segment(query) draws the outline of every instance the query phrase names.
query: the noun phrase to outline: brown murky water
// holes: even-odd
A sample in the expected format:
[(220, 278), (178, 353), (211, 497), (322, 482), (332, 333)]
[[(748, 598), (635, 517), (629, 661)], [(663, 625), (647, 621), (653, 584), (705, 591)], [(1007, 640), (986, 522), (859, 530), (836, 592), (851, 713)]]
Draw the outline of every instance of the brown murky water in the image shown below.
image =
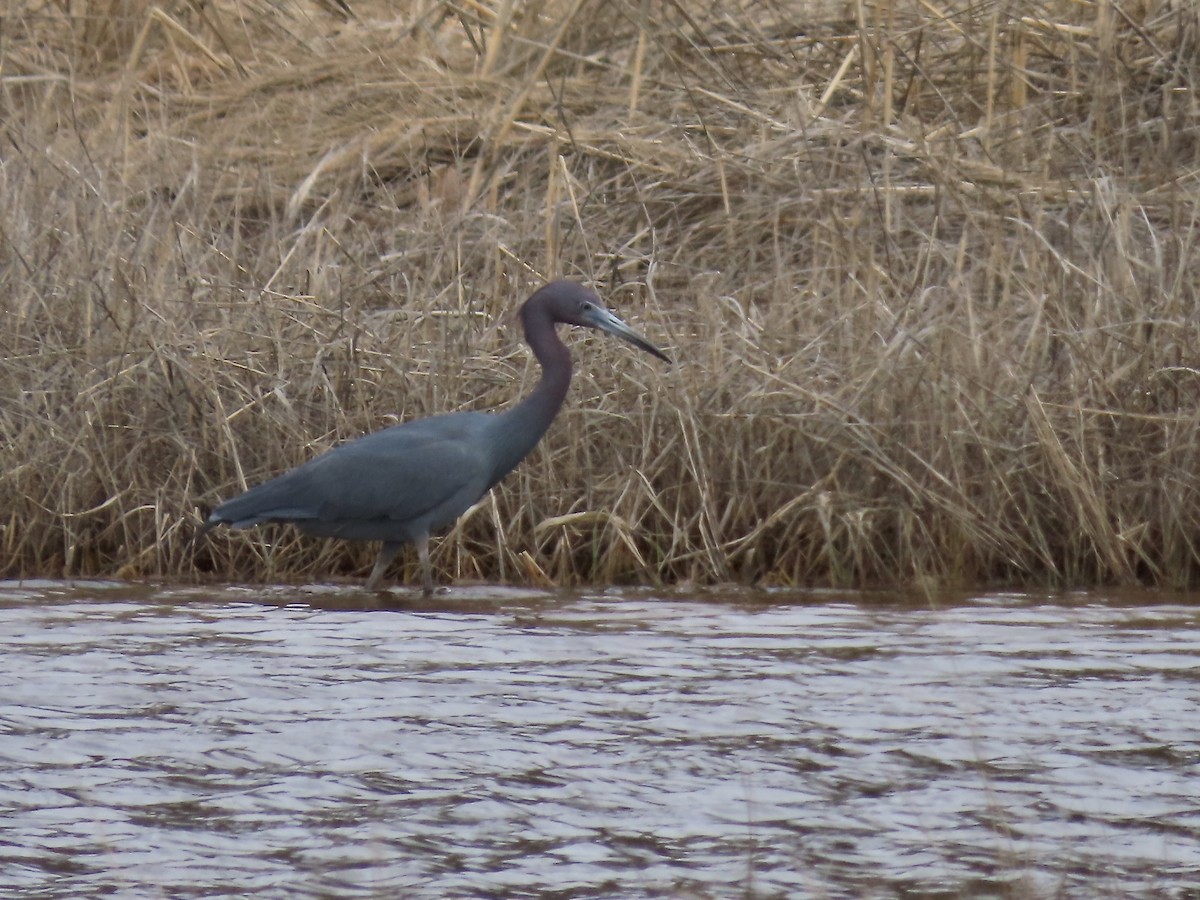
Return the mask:
[(106, 583), (0, 582), (0, 894), (27, 897), (585, 897), (1200, 896), (1200, 608), (1173, 594), (1153, 598), (984, 596), (937, 609), (848, 594), (659, 596), (611, 591), (574, 595), (470, 587), (396, 609), (370, 609), (352, 589), (151, 588)]

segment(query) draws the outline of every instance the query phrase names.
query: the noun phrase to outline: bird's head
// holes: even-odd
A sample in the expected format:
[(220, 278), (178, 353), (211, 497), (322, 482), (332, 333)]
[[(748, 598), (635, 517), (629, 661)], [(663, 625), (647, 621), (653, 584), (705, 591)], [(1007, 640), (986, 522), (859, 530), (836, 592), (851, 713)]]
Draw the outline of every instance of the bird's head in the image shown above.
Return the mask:
[(581, 284), (565, 280), (552, 282), (542, 288), (531, 297), (529, 303), (545, 304), (553, 321), (595, 329), (618, 337), (667, 362), (671, 361), (663, 352), (628, 326), (625, 322), (608, 310), (596, 293)]

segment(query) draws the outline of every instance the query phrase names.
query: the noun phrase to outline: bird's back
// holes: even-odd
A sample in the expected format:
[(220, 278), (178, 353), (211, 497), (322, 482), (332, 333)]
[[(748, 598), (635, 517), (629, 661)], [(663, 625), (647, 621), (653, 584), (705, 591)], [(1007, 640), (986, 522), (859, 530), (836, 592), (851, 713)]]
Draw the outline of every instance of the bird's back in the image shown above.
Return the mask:
[(495, 465), (490, 449), (489, 433), (497, 417), (483, 413), (463, 412), (422, 419), (378, 431), (339, 446), (216, 507), (205, 526), (226, 523), (239, 528), (266, 522), (291, 522), (310, 534), (355, 539), (409, 541), (455, 520), (492, 486)]

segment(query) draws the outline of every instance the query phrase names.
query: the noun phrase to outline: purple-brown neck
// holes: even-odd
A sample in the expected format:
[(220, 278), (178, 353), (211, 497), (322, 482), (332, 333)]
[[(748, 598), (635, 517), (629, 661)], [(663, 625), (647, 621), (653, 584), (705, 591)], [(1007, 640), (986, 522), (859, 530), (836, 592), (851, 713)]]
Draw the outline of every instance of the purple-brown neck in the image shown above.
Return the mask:
[(532, 420), (542, 424), (537, 437), (544, 433), (564, 402), (572, 377), (572, 360), (568, 349), (556, 334), (556, 320), (550, 306), (548, 294), (538, 292), (523, 305), (520, 313), (526, 340), (542, 368), (542, 377), (532, 393), (519, 403), (517, 407), (533, 407)]
[(545, 433), (564, 402), (572, 376), (572, 361), (569, 351), (555, 333), (556, 318), (551, 307), (553, 294), (542, 289), (527, 300), (520, 312), (525, 338), (542, 368), (542, 376), (533, 390), (514, 406), (497, 416), (497, 435), (493, 446), (496, 454), (493, 484), (514, 468), (532, 449)]

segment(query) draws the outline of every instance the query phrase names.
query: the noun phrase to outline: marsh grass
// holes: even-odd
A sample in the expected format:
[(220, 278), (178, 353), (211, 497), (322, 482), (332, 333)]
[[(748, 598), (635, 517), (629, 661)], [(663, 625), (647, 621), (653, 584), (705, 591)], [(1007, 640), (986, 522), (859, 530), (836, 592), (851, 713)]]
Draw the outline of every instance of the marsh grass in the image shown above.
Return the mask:
[(569, 582), (748, 581), (783, 584), (1194, 584), (1200, 571), (1198, 229), (1200, 22), (1192, 5), (1162, 2), (657, 4), (638, 0), (382, 4), (291, 4), (112, 1), (77, 17), (49, 3), (10, 3), (0, 34), (0, 297), (1, 573), (293, 578), (364, 571), (373, 550), (276, 531), (217, 537), (193, 553), (188, 539), (210, 505), (345, 438), (430, 412), (503, 407), (538, 377), (512, 314), (531, 289), (548, 277), (591, 279), (614, 307), (679, 360), (669, 370), (610, 341), (571, 335), (578, 371), (566, 409), (532, 457), (437, 544), (434, 563), (449, 577)]

